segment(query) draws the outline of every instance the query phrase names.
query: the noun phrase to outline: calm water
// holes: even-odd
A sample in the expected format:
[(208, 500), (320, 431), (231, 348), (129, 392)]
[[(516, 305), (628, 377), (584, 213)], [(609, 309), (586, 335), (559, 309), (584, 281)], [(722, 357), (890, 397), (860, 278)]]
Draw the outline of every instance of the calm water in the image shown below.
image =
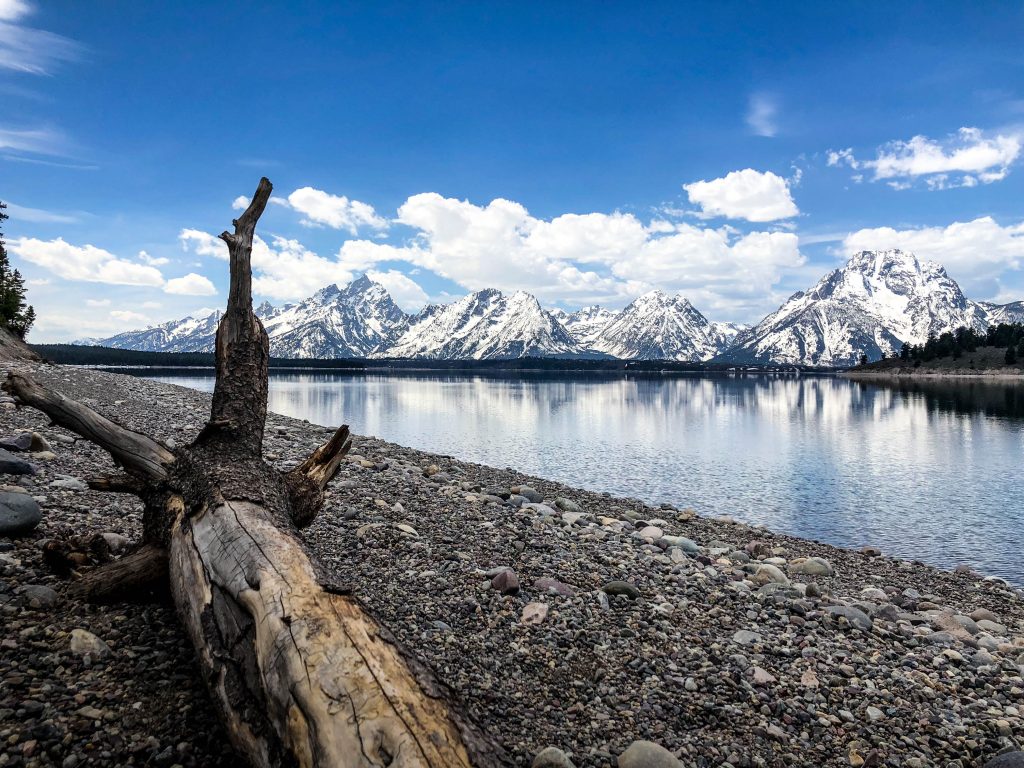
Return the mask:
[[(1024, 585), (1021, 551), (1024, 521), (1024, 386), (975, 382), (888, 387), (832, 378), (714, 377), (658, 377), (515, 375), (288, 373), (271, 375), (270, 410), (329, 426), (347, 422), (358, 433), (498, 467), (511, 467), (581, 487), (680, 505), (843, 546), (877, 545), (888, 553), (950, 567), (963, 562)], [(212, 372), (145, 371), (142, 376), (212, 391)]]

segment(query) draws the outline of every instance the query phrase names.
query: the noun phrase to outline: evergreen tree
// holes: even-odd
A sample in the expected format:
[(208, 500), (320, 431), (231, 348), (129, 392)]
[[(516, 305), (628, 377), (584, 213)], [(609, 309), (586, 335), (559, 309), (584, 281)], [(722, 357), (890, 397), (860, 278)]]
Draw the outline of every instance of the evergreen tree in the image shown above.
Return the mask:
[(867, 357), (866, 353), (862, 353), (860, 357), (859, 364), (862, 365), (867, 365), (868, 361), (868, 357)]
[(1008, 345), (1006, 351), (1004, 360), (1006, 365), (1015, 365), (1018, 360), (1017, 353), (1017, 349), (1012, 345)]
[[(35, 310), (25, 302), (25, 281), (19, 270), (11, 269), (1, 229), (0, 231), (0, 324), (19, 337), (23, 339), (35, 320)], [(5, 211), (7, 206), (0, 201), (0, 228), (8, 217)]]

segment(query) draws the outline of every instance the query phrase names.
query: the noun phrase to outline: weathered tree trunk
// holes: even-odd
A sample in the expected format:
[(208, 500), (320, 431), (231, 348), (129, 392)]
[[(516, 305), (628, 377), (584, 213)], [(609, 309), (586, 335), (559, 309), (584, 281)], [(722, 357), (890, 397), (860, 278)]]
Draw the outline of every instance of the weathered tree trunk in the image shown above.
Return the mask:
[(270, 197), (271, 185), (265, 177), (232, 232), (220, 235), (229, 247), (231, 280), (228, 304), (216, 337), (217, 377), (210, 420), (192, 444), (175, 452), (147, 436), (129, 430), (23, 376), (12, 374), (4, 386), (21, 400), (108, 450), (126, 473), (90, 482), (93, 488), (138, 494), (145, 501), (143, 546), (133, 554), (88, 575), (75, 585), (80, 596), (108, 597), (119, 588), (149, 583), (166, 568), (174, 601), (197, 652), (203, 672), (234, 746), (255, 766), (495, 766), (507, 763), (502, 749), (458, 710), (449, 691), (401, 647), (356, 599), (325, 583), (302, 544), (298, 529), (312, 521), (323, 503), (323, 491), (351, 445), (345, 425), (295, 470), (281, 475), (261, 458), (267, 403), (268, 337), (252, 310), (250, 258), (255, 226)]

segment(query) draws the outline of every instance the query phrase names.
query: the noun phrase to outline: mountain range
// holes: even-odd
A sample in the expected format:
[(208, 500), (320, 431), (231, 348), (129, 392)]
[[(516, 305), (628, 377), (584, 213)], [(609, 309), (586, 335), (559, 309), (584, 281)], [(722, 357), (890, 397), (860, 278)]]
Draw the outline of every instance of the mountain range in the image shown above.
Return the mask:
[[(978, 330), (999, 322), (1024, 322), (1024, 301), (1002, 304), (970, 301), (942, 267), (900, 250), (859, 252), (807, 291), (794, 294), (781, 307), (752, 327), (709, 320), (685, 298), (651, 290), (618, 311), (593, 305), (573, 312), (544, 309), (533, 295), (520, 291), (507, 295), (495, 289), (480, 290), (449, 304), (434, 304), (411, 316), (400, 309), (383, 286), (363, 276), (342, 287), (329, 285), (303, 301), (275, 307), (265, 302), (255, 309), (270, 337), (272, 356), (290, 358), (350, 358), (492, 359), (525, 357), (600, 357), (838, 366), (854, 364), (863, 353), (872, 359), (896, 354), (903, 342), (922, 343), (930, 336), (964, 325)], [(198, 318), (191, 317), (84, 343), (147, 351), (212, 351), (220, 311)]]

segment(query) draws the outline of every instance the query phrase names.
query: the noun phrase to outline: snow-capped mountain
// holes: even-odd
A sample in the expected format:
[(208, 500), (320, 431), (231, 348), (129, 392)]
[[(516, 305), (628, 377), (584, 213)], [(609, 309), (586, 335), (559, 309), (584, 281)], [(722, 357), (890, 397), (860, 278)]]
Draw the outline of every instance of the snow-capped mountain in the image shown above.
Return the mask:
[(331, 358), (364, 357), (389, 346), (408, 328), (408, 317), (394, 302), (385, 288), (364, 275), (341, 289), (336, 285), (327, 286), (306, 300), (270, 312), (262, 319), (271, 341), (271, 354), (277, 357), (294, 358)]
[(903, 342), (923, 343), (931, 333), (938, 334), (962, 325), (981, 330), (987, 325), (985, 310), (965, 297), (958, 285), (939, 264), (918, 260), (913, 254), (897, 250), (859, 252), (851, 257), (847, 264), (825, 276), (810, 291), (794, 293), (779, 309), (736, 337), (733, 346), (718, 358), (723, 361), (746, 362), (768, 362), (830, 366), (855, 364), (862, 353), (873, 359), (898, 353)]
[[(340, 289), (335, 285), (328, 286), (302, 302), (277, 308), (265, 302), (254, 311), (264, 324), (270, 338), (271, 354), (276, 357), (295, 358), (331, 358), (364, 357), (378, 349), (389, 345), (408, 327), (408, 317), (393, 301), (384, 287), (363, 276)], [(186, 318), (139, 331), (131, 331), (94, 342), (102, 346), (149, 351), (190, 352), (208, 352), (213, 351), (217, 326), (223, 313), (216, 311), (203, 318)]]
[(723, 350), (722, 330), (712, 325), (687, 299), (655, 290), (637, 298), (603, 328), (590, 345), (594, 349), (618, 358), (635, 359), (659, 359), (697, 361), (710, 359)]
[(620, 312), (609, 310), (598, 305), (592, 305), (570, 313), (560, 309), (550, 310), (552, 314), (579, 344), (585, 348), (590, 348), (602, 331)]
[(101, 346), (142, 351), (207, 352), (212, 351), (217, 328), (223, 313), (219, 310), (201, 317), (188, 317), (168, 322), (142, 330), (129, 331), (104, 339), (91, 339), (78, 342)]
[(978, 302), (978, 306), (984, 311), (987, 322), (991, 325), (997, 325), (1001, 323), (1024, 323), (1024, 301), (1018, 301), (1005, 304), (996, 304), (989, 302)]
[(493, 288), (471, 294), (451, 304), (429, 306), (410, 320), (408, 329), (390, 348), (376, 353), (374, 357), (392, 357), (450, 359), (479, 359), (512, 358), (527, 356), (573, 356), (582, 354), (584, 350), (552, 315), (541, 307), (536, 297), (521, 291), (506, 296)]

